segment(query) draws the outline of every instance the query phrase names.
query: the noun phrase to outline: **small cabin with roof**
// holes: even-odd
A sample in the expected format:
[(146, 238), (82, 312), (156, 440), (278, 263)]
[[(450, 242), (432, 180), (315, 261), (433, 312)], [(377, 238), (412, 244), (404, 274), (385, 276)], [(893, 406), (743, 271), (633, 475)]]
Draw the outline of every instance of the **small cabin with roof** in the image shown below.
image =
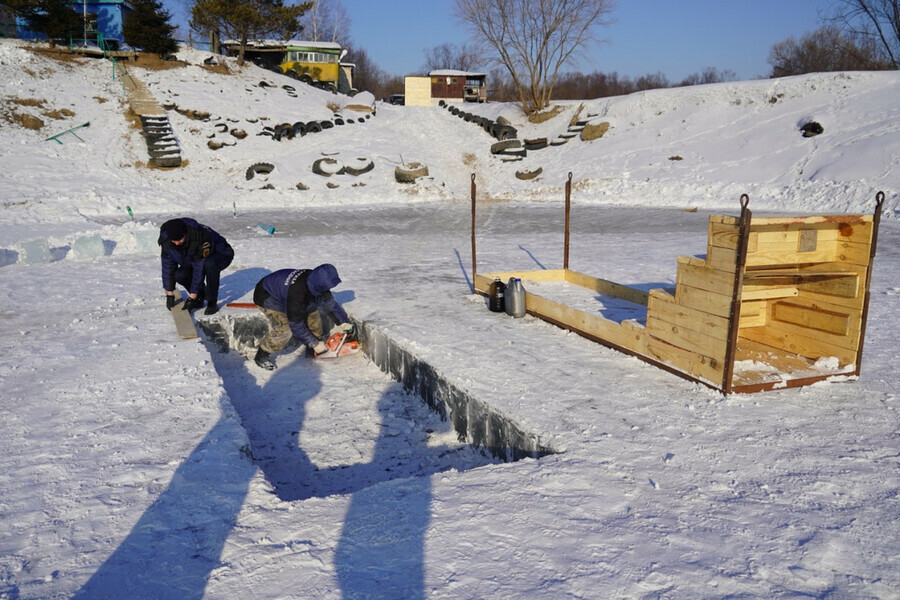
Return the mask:
[(435, 70), (428, 73), (431, 80), (431, 96), (434, 103), (443, 100), (450, 102), (486, 102), (486, 84), (487, 74), (454, 70)]

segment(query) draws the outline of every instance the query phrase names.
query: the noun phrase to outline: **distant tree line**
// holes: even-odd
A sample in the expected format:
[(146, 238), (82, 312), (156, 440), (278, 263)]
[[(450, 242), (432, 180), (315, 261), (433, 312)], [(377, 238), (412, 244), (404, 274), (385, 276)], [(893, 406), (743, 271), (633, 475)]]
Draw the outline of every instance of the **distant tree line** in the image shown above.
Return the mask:
[[(661, 71), (633, 78), (610, 72), (579, 73), (570, 71), (585, 48), (597, 40), (598, 28), (606, 26), (613, 7), (611, 0), (453, 0), (456, 17), (471, 30), (472, 39), (460, 45), (445, 43), (426, 50), (421, 75), (437, 69), (484, 72), (488, 68), (489, 96), (492, 100), (518, 102), (527, 113), (543, 109), (553, 99), (586, 99), (627, 94), (644, 90), (731, 81), (736, 79), (734, 72), (710, 67), (673, 83)], [(240, 41), (243, 48), (249, 40), (269, 38), (289, 39), (296, 34), (312, 41), (334, 41), (348, 50), (348, 61), (355, 63), (354, 88), (370, 91), (379, 99), (404, 90), (404, 77), (382, 71), (364, 48), (356, 46), (350, 38), (350, 19), (340, 0), (319, 0), (303, 2), (278, 0), (191, 0), (191, 29), (204, 36), (214, 33)], [(822, 16), (819, 28), (774, 44), (768, 56), (772, 77), (845, 70), (894, 70), (900, 68), (900, 0), (834, 0), (830, 14)], [(46, 36), (52, 45), (88, 28), (70, 0), (0, 0), (0, 7), (7, 8), (25, 20), (30, 29)], [(132, 0), (133, 12), (124, 19), (123, 34), (125, 43), (163, 56), (176, 50), (171, 16), (159, 0)]]

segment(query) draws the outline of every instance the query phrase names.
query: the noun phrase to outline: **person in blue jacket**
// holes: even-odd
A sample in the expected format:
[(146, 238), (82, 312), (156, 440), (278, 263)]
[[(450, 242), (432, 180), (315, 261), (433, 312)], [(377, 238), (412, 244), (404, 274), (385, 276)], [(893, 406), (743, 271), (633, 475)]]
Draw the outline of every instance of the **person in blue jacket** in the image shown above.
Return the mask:
[(338, 324), (340, 331), (352, 333), (353, 327), (347, 314), (329, 291), (342, 282), (335, 267), (326, 263), (311, 269), (281, 269), (262, 278), (255, 287), (253, 299), (269, 321), (269, 331), (261, 342), (254, 360), (257, 365), (268, 370), (276, 369), (270, 355), (283, 349), (292, 337), (312, 350), (317, 357), (327, 352), (323, 339), (330, 332), (332, 323)]
[(220, 273), (232, 263), (234, 251), (225, 238), (209, 227), (187, 217), (168, 220), (161, 226), (158, 243), (161, 247), (162, 281), (166, 296), (166, 306), (170, 311), (175, 305), (175, 293), (176, 283), (181, 284), (189, 293), (189, 297), (182, 310), (192, 310), (202, 307), (205, 298), (207, 302), (206, 315), (218, 312), (218, 295), (220, 283)]

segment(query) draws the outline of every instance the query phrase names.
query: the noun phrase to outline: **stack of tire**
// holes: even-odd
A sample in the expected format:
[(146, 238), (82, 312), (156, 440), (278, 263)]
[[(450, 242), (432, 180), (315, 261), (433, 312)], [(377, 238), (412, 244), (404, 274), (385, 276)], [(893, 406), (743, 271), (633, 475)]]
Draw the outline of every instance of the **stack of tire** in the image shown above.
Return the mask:
[(342, 126), (346, 124), (360, 123), (364, 123), (367, 119), (371, 118), (371, 114), (367, 114), (363, 117), (359, 117), (358, 119), (348, 118), (335, 114), (331, 120), (298, 121), (293, 123), (282, 123), (273, 127), (269, 126), (264, 127), (258, 135), (272, 137), (275, 141), (290, 140), (296, 137), (302, 137), (308, 134), (318, 133), (336, 126)]
[(447, 104), (444, 100), (440, 100), (439, 106), (448, 110), (451, 114), (460, 118), (467, 122), (472, 123), (481, 128), (487, 133), (499, 141), (509, 140), (517, 138), (517, 130), (504, 119), (500, 118), (494, 121), (485, 117), (470, 113), (461, 109), (456, 105)]

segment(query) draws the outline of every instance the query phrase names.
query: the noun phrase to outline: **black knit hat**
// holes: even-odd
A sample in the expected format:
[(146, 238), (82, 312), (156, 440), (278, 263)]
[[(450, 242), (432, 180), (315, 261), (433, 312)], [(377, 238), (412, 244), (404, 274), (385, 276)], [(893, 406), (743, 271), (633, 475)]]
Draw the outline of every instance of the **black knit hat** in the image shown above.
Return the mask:
[(164, 223), (162, 227), (170, 241), (177, 241), (184, 238), (187, 230), (187, 227), (183, 220), (179, 219), (173, 219)]

